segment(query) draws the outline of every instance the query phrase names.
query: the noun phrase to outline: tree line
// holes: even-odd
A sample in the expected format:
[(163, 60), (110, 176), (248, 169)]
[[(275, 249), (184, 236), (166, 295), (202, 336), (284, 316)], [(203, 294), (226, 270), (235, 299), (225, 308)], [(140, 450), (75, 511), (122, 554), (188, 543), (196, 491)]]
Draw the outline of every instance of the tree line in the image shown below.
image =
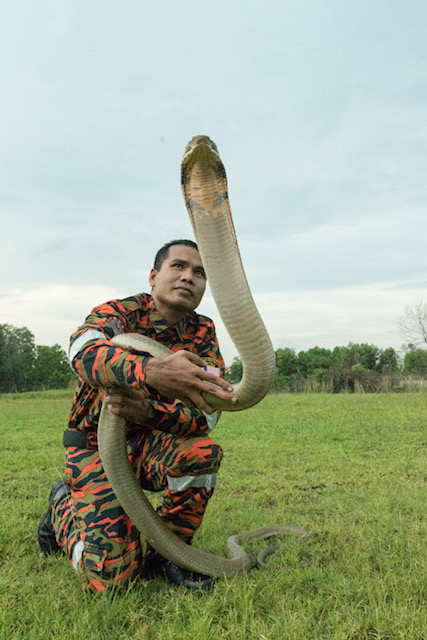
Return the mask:
[[(384, 390), (399, 390), (403, 388), (408, 378), (412, 377), (419, 381), (427, 380), (427, 350), (417, 347), (415, 343), (408, 343), (403, 361), (392, 347), (381, 349), (371, 344), (350, 344), (346, 346), (338, 346), (331, 350), (317, 346), (297, 354), (293, 348), (280, 348), (276, 350), (276, 373), (272, 388), (275, 392), (328, 391), (334, 392), (349, 391), (359, 391), (372, 392)], [(0, 393), (12, 393), (39, 390), (66, 388), (76, 377), (68, 362), (67, 353), (57, 344), (50, 346), (36, 345), (34, 336), (27, 327), (17, 328), (8, 324), (0, 324)], [(243, 367), (240, 358), (235, 358), (231, 366), (227, 378), (235, 384), (241, 379)]]
[[(346, 346), (338, 346), (331, 350), (317, 346), (297, 354), (293, 348), (280, 348), (276, 350), (276, 372), (271, 391), (282, 392), (327, 391), (335, 393), (361, 391), (365, 392), (394, 391), (401, 390), (410, 379), (427, 380), (427, 351), (411, 344), (407, 346), (403, 361), (392, 347), (381, 349), (371, 344), (358, 344), (350, 343)], [(229, 379), (233, 384), (241, 380), (243, 368), (240, 358), (235, 358), (230, 368)]]
[(11, 393), (50, 389), (66, 388), (72, 380), (76, 377), (69, 364), (65, 351), (57, 344), (52, 346), (36, 345), (34, 336), (27, 327), (18, 328), (8, 324), (0, 324), (0, 393)]

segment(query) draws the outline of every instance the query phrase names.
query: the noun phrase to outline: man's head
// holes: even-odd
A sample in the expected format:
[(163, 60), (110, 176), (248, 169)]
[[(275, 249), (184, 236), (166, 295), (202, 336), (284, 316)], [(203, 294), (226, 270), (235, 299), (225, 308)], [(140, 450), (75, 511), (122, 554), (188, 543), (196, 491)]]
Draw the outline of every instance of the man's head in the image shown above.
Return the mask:
[(196, 244), (189, 240), (175, 240), (165, 245), (157, 253), (153, 267), (150, 272), (149, 281), (152, 288), (152, 295), (158, 309), (168, 323), (172, 325), (177, 323), (190, 311), (194, 310), (199, 304), (205, 290), (206, 282), (206, 276), (199, 252)]

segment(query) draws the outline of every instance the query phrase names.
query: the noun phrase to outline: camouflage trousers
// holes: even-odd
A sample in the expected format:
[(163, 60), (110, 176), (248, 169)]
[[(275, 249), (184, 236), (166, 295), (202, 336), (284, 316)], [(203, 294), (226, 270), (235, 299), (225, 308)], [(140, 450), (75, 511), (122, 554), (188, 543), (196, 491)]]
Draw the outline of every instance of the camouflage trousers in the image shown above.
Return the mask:
[[(71, 496), (66, 496), (53, 507), (52, 523), (58, 543), (69, 558), (75, 569), (82, 572), (85, 588), (101, 592), (110, 586), (121, 588), (141, 576), (143, 565), (142, 550), (139, 532), (122, 509), (106, 477), (98, 451), (68, 447), (66, 451), (65, 478), (71, 488)], [(207, 436), (178, 437), (155, 430), (145, 430), (128, 439), (128, 457), (142, 488), (153, 491), (164, 491), (163, 503), (158, 509), (159, 517), (180, 537), (189, 543), (202, 521), (208, 501), (213, 492), (217, 473), (222, 457), (222, 448)]]

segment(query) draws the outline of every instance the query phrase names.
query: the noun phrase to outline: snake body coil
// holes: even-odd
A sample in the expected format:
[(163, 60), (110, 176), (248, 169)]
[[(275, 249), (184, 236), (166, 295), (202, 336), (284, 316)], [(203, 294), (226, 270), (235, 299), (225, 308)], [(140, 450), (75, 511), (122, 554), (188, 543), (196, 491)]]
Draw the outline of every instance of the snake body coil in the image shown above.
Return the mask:
[[(182, 160), (181, 173), (182, 190), (198, 246), (214, 299), (225, 326), (239, 353), (243, 364), (243, 379), (233, 390), (237, 401), (233, 404), (220, 401), (214, 396), (206, 396), (213, 408), (230, 411), (243, 410), (258, 403), (267, 393), (275, 374), (275, 355), (270, 339), (250, 293), (239, 252), (228, 199), (226, 175), (215, 144), (207, 136), (195, 136), (187, 146)], [(244, 539), (264, 539), (280, 533), (292, 533), (306, 538), (311, 534), (300, 527), (281, 526), (265, 527), (246, 534), (231, 537), (228, 541), (229, 559), (214, 556), (187, 545), (165, 526), (142, 491), (128, 461), (126, 450), (125, 421), (110, 413), (104, 405), (101, 412), (98, 433), (100, 455), (108, 478), (118, 499), (126, 513), (149, 543), (162, 555), (184, 568), (215, 577), (234, 574), (248, 570), (256, 563), (241, 548), (239, 542)], [(122, 334), (114, 338), (114, 342), (125, 349), (138, 349), (159, 358), (170, 352), (166, 347), (136, 334)]]

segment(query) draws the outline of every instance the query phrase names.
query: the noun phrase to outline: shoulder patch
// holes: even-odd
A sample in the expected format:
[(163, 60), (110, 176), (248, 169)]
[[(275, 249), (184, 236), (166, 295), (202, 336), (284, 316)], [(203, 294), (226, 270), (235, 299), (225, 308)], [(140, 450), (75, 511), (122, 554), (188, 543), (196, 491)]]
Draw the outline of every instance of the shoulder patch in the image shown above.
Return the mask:
[(125, 333), (125, 329), (124, 324), (120, 319), (115, 316), (111, 316), (106, 319), (108, 320), (107, 321), (108, 325), (112, 328), (114, 335)]

